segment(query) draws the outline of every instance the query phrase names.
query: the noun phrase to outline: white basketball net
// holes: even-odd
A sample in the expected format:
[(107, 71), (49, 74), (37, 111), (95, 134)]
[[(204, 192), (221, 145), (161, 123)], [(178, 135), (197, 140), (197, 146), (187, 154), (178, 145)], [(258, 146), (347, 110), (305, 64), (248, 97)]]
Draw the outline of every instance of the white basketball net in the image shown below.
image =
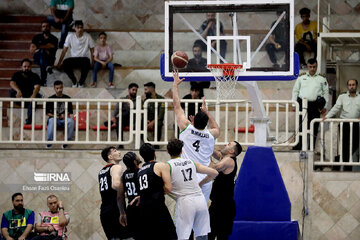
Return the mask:
[(209, 63), (208, 68), (212, 73), (213, 74), (216, 81), (217, 98), (218, 100), (223, 99), (225, 100), (232, 99), (236, 96), (237, 91), (236, 87), (238, 78), (240, 75), (244, 70), (240, 64), (210, 64)]

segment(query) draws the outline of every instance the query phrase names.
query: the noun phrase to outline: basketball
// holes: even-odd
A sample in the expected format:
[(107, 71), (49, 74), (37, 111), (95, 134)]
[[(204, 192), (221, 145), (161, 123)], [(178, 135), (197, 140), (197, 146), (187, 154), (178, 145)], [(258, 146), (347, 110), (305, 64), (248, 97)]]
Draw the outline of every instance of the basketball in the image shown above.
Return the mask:
[(177, 51), (172, 54), (171, 59), (173, 66), (175, 66), (177, 68), (182, 68), (186, 67), (186, 66), (188, 62), (188, 57), (186, 53), (182, 51)]

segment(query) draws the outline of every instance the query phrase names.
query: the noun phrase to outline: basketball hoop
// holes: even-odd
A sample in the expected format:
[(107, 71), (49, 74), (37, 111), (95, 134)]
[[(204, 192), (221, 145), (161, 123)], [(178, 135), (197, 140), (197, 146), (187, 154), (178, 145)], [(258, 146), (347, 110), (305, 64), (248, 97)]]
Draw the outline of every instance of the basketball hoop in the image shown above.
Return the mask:
[(238, 78), (239, 77), (241, 72), (245, 71), (245, 69), (243, 69), (243, 65), (239, 64), (228, 63), (224, 63), (222, 64), (208, 64), (207, 68), (211, 71), (216, 81), (217, 97), (218, 101), (220, 99), (233, 99), (235, 95), (236, 91), (236, 86)]

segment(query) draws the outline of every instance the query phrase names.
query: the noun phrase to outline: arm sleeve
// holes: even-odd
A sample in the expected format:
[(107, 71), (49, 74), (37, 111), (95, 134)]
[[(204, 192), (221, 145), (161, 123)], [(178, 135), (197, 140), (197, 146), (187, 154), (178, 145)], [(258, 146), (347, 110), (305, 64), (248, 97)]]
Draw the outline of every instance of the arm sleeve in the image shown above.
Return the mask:
[(69, 8), (74, 8), (75, 7), (74, 2), (74, 0), (70, 0), (68, 3)]
[(37, 224), (41, 224), (41, 217), (40, 213), (38, 213), (36, 219), (35, 223)]
[(119, 103), (117, 103), (113, 111), (112, 115), (113, 117), (117, 117), (119, 113)]
[(98, 46), (95, 46), (93, 55), (94, 57), (98, 57), (99, 52), (98, 51)]
[(343, 97), (339, 96), (336, 102), (336, 103), (328, 113), (327, 112), (326, 118), (331, 118), (333, 117), (341, 110), (342, 106), (342, 98)]
[(73, 33), (69, 33), (66, 37), (64, 45), (66, 47), (71, 47), (71, 43), (70, 38), (72, 34)]
[(165, 103), (161, 103), (159, 104), (158, 115), (158, 123), (163, 123), (165, 111)]
[(300, 40), (302, 38), (300, 29), (299, 25), (300, 24), (296, 25), (295, 30), (295, 36), (296, 42)]
[(9, 223), (4, 214), (3, 213), (1, 224), (1, 228), (9, 228)]
[(35, 215), (34, 211), (32, 211), (27, 220), (27, 225), (30, 224), (34, 225), (35, 221)]
[(293, 88), (292, 95), (292, 100), (297, 101), (297, 99), (299, 95), (300, 87), (300, 83), (299, 79), (297, 79)]
[(95, 44), (91, 36), (88, 34), (89, 42), (89, 48), (94, 48), (95, 46)]
[(51, 0), (50, 5), (50, 7), (55, 7), (55, 0)]
[(323, 95), (326, 102), (327, 105), (329, 101), (329, 88), (326, 78), (324, 79), (323, 90)]

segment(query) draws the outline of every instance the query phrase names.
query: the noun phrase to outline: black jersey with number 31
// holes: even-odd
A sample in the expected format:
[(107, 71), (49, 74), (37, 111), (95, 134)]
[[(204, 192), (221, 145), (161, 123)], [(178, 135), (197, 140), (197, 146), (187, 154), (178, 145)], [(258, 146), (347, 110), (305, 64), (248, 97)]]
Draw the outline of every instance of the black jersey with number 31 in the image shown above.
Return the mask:
[(99, 172), (98, 176), (99, 184), (99, 188), (102, 201), (101, 208), (101, 213), (103, 213), (114, 210), (118, 210), (116, 199), (117, 199), (117, 191), (115, 191), (112, 187), (112, 179), (110, 174), (111, 168), (116, 164), (109, 164), (105, 166)]

